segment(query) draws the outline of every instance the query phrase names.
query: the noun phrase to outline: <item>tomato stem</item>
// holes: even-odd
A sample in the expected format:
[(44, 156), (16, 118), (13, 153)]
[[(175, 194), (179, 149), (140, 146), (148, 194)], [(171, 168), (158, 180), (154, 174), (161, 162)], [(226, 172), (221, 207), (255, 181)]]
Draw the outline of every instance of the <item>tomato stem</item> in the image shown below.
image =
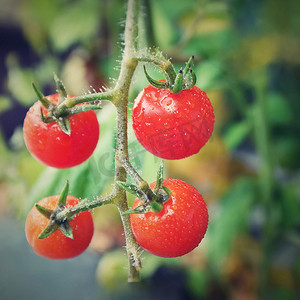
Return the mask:
[(176, 73), (174, 68), (173, 65), (170, 60), (161, 57), (157, 57), (157, 55), (153, 55), (146, 54), (148, 55), (137, 56), (136, 59), (137, 61), (142, 62), (147, 62), (152, 63), (158, 66), (164, 73), (168, 82), (172, 84), (174, 84), (176, 77)]
[(158, 66), (164, 73), (165, 77), (165, 81), (159, 81), (152, 78), (147, 72), (144, 65), (144, 72), (146, 77), (150, 84), (159, 89), (167, 89), (174, 93), (180, 93), (184, 89), (189, 89), (193, 87), (196, 83), (197, 78), (194, 72), (191, 68), (194, 62), (194, 56), (190, 57), (183, 70), (182, 67), (177, 74), (170, 60), (165, 58), (160, 54), (158, 57), (157, 50), (154, 55), (148, 54), (143, 54), (134, 58), (139, 62), (147, 62), (152, 63)]
[(93, 201), (88, 201), (88, 199), (85, 199), (75, 206), (71, 208), (66, 208), (57, 214), (55, 218), (58, 222), (61, 220), (70, 219), (74, 217), (77, 214), (84, 211), (93, 209), (94, 208), (110, 204), (112, 204), (114, 200), (115, 196), (113, 193), (112, 194), (106, 197), (102, 198), (100, 197)]
[(115, 183), (113, 191), (117, 194), (114, 200), (114, 204), (117, 206), (120, 213), (125, 235), (129, 266), (128, 271), (128, 282), (134, 282), (139, 281), (139, 271), (141, 268), (141, 263), (138, 251), (139, 247), (133, 235), (130, 222), (130, 215), (123, 215), (123, 212), (128, 211), (128, 206), (126, 192), (116, 183), (119, 181), (126, 182), (127, 173), (120, 160), (124, 157), (128, 158), (128, 135), (127, 131), (128, 115), (128, 105), (129, 91), (133, 75), (137, 65), (137, 61), (134, 57), (135, 50), (136, 30), (136, 24), (138, 12), (137, 1), (133, 0), (129, 0), (128, 3), (124, 37), (124, 50), (119, 77), (116, 84), (111, 102), (115, 105), (117, 113), (117, 139), (115, 157)]

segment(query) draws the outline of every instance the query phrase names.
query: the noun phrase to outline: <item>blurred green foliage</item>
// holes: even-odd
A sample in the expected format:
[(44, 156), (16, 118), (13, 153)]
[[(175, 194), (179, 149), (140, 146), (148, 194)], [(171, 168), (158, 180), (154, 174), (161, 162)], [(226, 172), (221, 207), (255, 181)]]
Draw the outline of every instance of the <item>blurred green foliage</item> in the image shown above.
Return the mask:
[[(208, 233), (202, 245), (190, 255), (175, 261), (185, 270), (188, 285), (193, 296), (212, 300), (213, 291), (225, 293), (228, 299), (245, 296), (255, 299), (260, 291), (272, 299), (291, 299), (300, 289), (293, 282), (299, 280), (299, 235), (300, 205), (299, 201), (300, 133), (299, 78), (300, 74), (299, 1), (245, 1), (231, 0), (221, 1), (143, 0), (144, 5), (150, 9), (144, 12), (145, 24), (153, 24), (148, 41), (161, 48), (178, 68), (193, 54), (196, 58), (195, 72), (198, 78), (197, 85), (215, 97), (211, 99), (216, 112), (216, 124), (212, 143), (219, 138), (226, 149), (227, 182), (226, 188), (216, 195), (212, 192), (203, 190), (204, 197), (209, 198), (210, 223)], [(90, 85), (97, 90), (104, 85), (112, 85), (117, 75), (122, 46), (121, 38), (125, 9), (125, 1), (117, 0), (108, 1), (26, 0), (17, 6), (7, 5), (6, 10), (10, 12), (6, 15), (0, 13), (0, 25), (6, 24), (21, 29), (37, 60), (29, 66), (24, 64), (24, 58), (11, 51), (3, 58), (6, 63), (7, 72), (0, 97), (0, 117), (13, 108), (15, 102), (27, 107), (36, 100), (30, 82), (36, 82), (43, 89), (54, 92), (52, 72), (60, 73), (70, 94), (78, 94), (89, 91)], [(81, 198), (94, 196), (108, 190), (112, 181), (114, 141), (114, 109), (108, 103), (99, 114), (101, 129), (100, 142), (92, 158), (82, 165), (68, 170), (57, 170), (43, 167), (26, 152), (19, 127), (10, 141), (0, 141), (0, 187), (8, 193), (2, 194), (12, 202), (13, 211), (23, 216), (39, 198), (59, 192), (66, 178), (70, 180), (71, 193)], [(159, 160), (143, 150), (136, 141), (130, 125), (130, 159), (148, 182), (154, 181)], [(214, 156), (205, 158), (205, 165), (200, 161), (202, 151), (191, 159), (200, 172), (207, 173), (210, 168), (215, 168)], [(163, 262), (160, 258), (146, 257), (144, 276), (149, 277)], [(292, 282), (281, 282), (275, 257), (279, 251), (285, 259), (282, 268), (288, 273)], [(133, 83), (131, 102), (146, 82), (139, 67)], [(201, 180), (191, 174), (196, 187), (201, 191)], [(253, 258), (250, 254), (252, 245), (257, 245), (258, 255)], [(297, 256), (291, 258), (288, 253), (292, 246)], [(243, 243), (244, 247), (237, 246), (244, 237), (251, 244)], [(211, 183), (213, 188), (217, 186), (212, 175)], [(153, 68), (152, 72), (162, 75)]]

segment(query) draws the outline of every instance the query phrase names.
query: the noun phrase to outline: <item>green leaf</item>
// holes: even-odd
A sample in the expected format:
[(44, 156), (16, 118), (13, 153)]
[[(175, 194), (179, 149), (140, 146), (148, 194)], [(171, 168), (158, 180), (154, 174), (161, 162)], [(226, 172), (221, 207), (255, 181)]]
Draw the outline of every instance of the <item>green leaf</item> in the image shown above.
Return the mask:
[(202, 62), (202, 63), (195, 67), (194, 71), (197, 77), (197, 84), (201, 89), (206, 90), (213, 88), (216, 83), (221, 79), (221, 77), (223, 70), (223, 65), (221, 61), (219, 60), (207, 60)]
[(280, 213), (281, 211), (282, 219), (282, 224), (285, 229), (291, 229), (296, 228), (300, 218), (300, 205), (299, 201), (297, 197), (297, 188), (291, 184), (286, 184), (282, 189), (282, 194), (281, 198), (283, 201), (278, 202)]
[[(164, 1), (153, 1), (151, 2), (152, 8), (152, 18), (153, 30), (155, 38), (159, 46), (163, 49), (168, 47), (174, 40), (176, 35), (176, 31), (174, 30), (172, 22), (168, 17), (170, 12), (170, 8), (174, 5), (170, 6), (168, 11), (162, 11), (161, 6)], [(185, 1), (180, 1), (183, 2)]]
[(34, 102), (35, 96), (33, 91), (31, 85), (34, 79), (33, 71), (29, 69), (22, 69), (19, 65), (19, 63), (16, 57), (12, 55), (7, 57), (8, 77), (7, 75), (8, 83), (8, 88), (10, 92), (14, 97), (16, 99), (22, 104), (27, 106), (32, 104)]
[(201, 56), (210, 58), (213, 57), (217, 57), (219, 61), (224, 59), (224, 53), (228, 53), (235, 49), (236, 45), (238, 45), (239, 41), (238, 37), (233, 30), (228, 29), (224, 29), (219, 31), (205, 33), (207, 34), (194, 35), (189, 42), (186, 47), (186, 51), (189, 53), (199, 53)]
[(0, 113), (1, 113), (7, 110), (12, 106), (12, 102), (11, 101), (8, 97), (4, 96), (0, 96)]
[(207, 290), (209, 287), (209, 276), (208, 271), (204, 269), (202, 270), (190, 268), (187, 273), (187, 284), (190, 290), (196, 298), (200, 299), (199, 295), (201, 295), (204, 299)]
[(215, 269), (219, 270), (225, 258), (226, 258), (230, 251), (235, 238), (246, 230), (248, 224), (252, 206), (256, 197), (254, 185), (251, 179), (241, 178), (235, 182), (230, 191), (221, 199), (218, 214), (212, 219), (210, 219), (207, 232), (206, 237), (208, 243), (207, 252), (210, 262)]
[(283, 96), (279, 94), (273, 93), (267, 95), (266, 102), (266, 106), (267, 116), (269, 120), (272, 125), (277, 125), (286, 124), (292, 121), (292, 117), (293, 118), (289, 100), (287, 99)]
[(238, 147), (244, 140), (248, 135), (250, 132), (252, 128), (252, 126), (250, 122), (246, 120), (236, 123), (230, 126), (225, 133), (223, 137), (226, 145), (229, 150), (232, 150)]
[(50, 28), (49, 35), (55, 49), (59, 51), (64, 51), (74, 44), (79, 42), (81, 43), (90, 42), (94, 38), (96, 38), (98, 30), (99, 24), (99, 3), (96, 1), (86, 0), (88, 1), (78, 1), (64, 7), (59, 15), (54, 19)]

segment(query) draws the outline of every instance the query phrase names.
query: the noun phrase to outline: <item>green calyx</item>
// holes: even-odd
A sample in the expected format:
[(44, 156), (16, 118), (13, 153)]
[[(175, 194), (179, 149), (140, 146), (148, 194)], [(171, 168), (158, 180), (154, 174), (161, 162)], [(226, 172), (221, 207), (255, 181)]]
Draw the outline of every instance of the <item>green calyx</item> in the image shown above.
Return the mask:
[(70, 136), (71, 134), (71, 129), (69, 120), (69, 116), (79, 113), (85, 112), (91, 110), (98, 110), (102, 108), (98, 105), (92, 104), (81, 104), (82, 102), (78, 102), (74, 101), (71, 97), (69, 97), (64, 86), (62, 82), (54, 72), (54, 78), (59, 96), (59, 103), (55, 104), (48, 100), (43, 94), (36, 86), (33, 82), (32, 84), (35, 92), (39, 100), (44, 108), (47, 109), (47, 115), (43, 114), (42, 108), (41, 107), (40, 116), (41, 120), (46, 123), (50, 123), (57, 122), (60, 127), (64, 133)]
[(124, 182), (116, 182), (119, 186), (128, 192), (138, 197), (143, 203), (139, 206), (132, 210), (125, 211), (123, 214), (141, 214), (149, 212), (156, 212), (154, 213), (160, 212), (163, 208), (164, 203), (170, 199), (171, 193), (170, 189), (164, 186), (163, 179), (163, 162), (161, 162), (157, 175), (156, 184), (153, 191), (151, 189), (148, 185), (142, 187), (142, 188), (135, 185)]
[(162, 89), (167, 89), (174, 93), (179, 93), (183, 90), (192, 88), (196, 83), (197, 79), (195, 73), (191, 68), (194, 63), (194, 55), (188, 61), (184, 69), (181, 68), (177, 74), (176, 74), (173, 66), (169, 67), (170, 66), (166, 67), (166, 64), (160, 63), (159, 59), (156, 63), (163, 71), (165, 75), (166, 79), (163, 81), (159, 81), (152, 78), (148, 73), (144, 64), (144, 72), (146, 77), (150, 84), (157, 88)]
[(73, 235), (71, 227), (69, 222), (71, 218), (58, 219), (57, 216), (58, 214), (66, 209), (66, 202), (68, 194), (69, 186), (69, 184), (67, 180), (65, 184), (65, 185), (60, 195), (56, 208), (53, 210), (44, 207), (38, 204), (35, 205), (36, 209), (43, 215), (47, 218), (49, 219), (49, 223), (39, 236), (39, 239), (43, 239), (48, 237), (58, 229), (67, 237), (73, 239)]

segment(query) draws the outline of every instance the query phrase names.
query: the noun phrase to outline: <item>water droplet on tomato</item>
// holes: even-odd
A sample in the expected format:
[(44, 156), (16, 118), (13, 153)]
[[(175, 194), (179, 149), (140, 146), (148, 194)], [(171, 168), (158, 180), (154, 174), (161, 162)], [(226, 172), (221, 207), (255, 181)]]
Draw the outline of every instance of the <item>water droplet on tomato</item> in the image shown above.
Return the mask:
[(137, 123), (138, 122), (141, 122), (143, 120), (144, 116), (144, 109), (142, 109), (136, 118)]
[(178, 111), (174, 111), (175, 117), (177, 118), (181, 118), (182, 114), (181, 112), (177, 110)]
[(168, 122), (164, 122), (164, 124), (163, 124), (166, 129), (170, 128), (170, 124)]

